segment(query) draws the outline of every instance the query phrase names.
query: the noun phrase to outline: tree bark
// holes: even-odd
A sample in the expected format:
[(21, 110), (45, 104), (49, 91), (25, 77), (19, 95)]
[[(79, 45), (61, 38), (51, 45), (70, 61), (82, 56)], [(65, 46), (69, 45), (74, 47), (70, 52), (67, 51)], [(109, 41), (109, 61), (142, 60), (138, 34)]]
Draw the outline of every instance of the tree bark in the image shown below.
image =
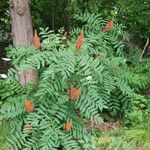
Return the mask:
[(28, 46), (32, 44), (33, 42), (33, 32), (31, 18), (29, 3), (29, 0), (10, 0), (10, 6), (12, 22), (12, 31), (13, 45), (17, 47), (18, 46)]
[[(31, 17), (29, 2), (29, 0), (10, 0), (10, 8), (12, 23), (12, 34), (13, 44), (15, 47), (22, 46), (30, 46), (33, 42), (33, 33)], [(37, 70), (34, 69), (34, 70), (23, 71), (22, 73), (19, 73), (19, 81), (21, 85), (25, 85), (29, 82), (33, 81), (34, 83), (37, 80), (38, 76)]]

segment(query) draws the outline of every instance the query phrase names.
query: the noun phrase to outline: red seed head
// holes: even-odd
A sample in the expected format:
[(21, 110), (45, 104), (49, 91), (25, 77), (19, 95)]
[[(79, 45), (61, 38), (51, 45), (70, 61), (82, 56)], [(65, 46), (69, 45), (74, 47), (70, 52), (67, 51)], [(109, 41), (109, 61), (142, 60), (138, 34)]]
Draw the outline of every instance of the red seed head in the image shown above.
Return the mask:
[(32, 101), (28, 100), (26, 100), (25, 103), (25, 108), (26, 112), (32, 112), (34, 109), (34, 105)]
[(69, 96), (71, 101), (74, 101), (78, 99), (81, 93), (80, 89), (73, 87), (71, 87), (69, 91)]
[(107, 32), (112, 29), (114, 24), (113, 20), (108, 22), (107, 22), (104, 28), (103, 27), (103, 32)]
[(76, 43), (76, 49), (79, 51), (80, 50), (82, 45), (83, 45), (84, 35), (82, 30), (80, 33), (80, 35), (77, 40)]
[(33, 42), (36, 49), (39, 49), (41, 45), (40, 41), (40, 37), (39, 39), (36, 29), (35, 31), (33, 39)]
[(70, 131), (72, 128), (72, 122), (68, 122), (64, 124), (63, 129), (66, 131)]

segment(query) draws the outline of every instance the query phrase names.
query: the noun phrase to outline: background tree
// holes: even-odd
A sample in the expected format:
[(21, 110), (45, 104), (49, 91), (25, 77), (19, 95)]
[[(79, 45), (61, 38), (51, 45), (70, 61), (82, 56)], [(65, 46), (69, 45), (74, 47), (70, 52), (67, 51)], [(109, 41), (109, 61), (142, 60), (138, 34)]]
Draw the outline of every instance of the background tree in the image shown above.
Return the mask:
[[(10, 5), (12, 24), (12, 34), (13, 44), (15, 47), (22, 46), (28, 46), (32, 45), (33, 41), (33, 33), (31, 17), (29, 4), (29, 0), (10, 0)], [(37, 80), (37, 74), (38, 74), (36, 70), (26, 70), (28, 71), (24, 71), (20, 73), (19, 74), (19, 79), (21, 84), (24, 85), (31, 80)]]
[[(56, 30), (60, 28), (61, 27), (65, 27), (66, 30), (69, 30), (72, 26), (77, 24), (73, 18), (74, 14), (85, 13), (83, 12), (97, 13), (101, 13), (103, 17), (110, 16), (110, 18), (114, 18), (121, 23), (123, 23), (128, 28), (126, 30), (131, 34), (131, 38), (133, 43), (138, 44), (138, 45), (143, 47), (144, 43), (145, 45), (146, 40), (150, 34), (149, 23), (150, 25), (150, 17), (149, 19), (150, 11), (150, 1), (145, 0), (141, 1), (135, 0), (114, 0), (110, 1), (102, 0), (86, 0), (88, 1), (80, 0), (56, 0), (58, 1), (50, 0), (44, 0), (46, 1), (38, 0), (32, 0), (31, 3), (31, 7), (33, 23), (33, 27), (37, 29), (42, 26), (43, 27), (49, 27), (52, 29)], [(8, 1), (2, 0), (0, 3), (0, 14), (1, 12), (0, 21), (4, 32), (9, 33), (10, 29), (10, 25), (8, 9), (9, 9)]]
[(33, 34), (31, 18), (30, 10), (29, 5), (29, 0), (10, 0), (11, 20), (12, 18), (12, 33), (13, 45), (17, 47), (18, 46), (28, 46), (32, 44), (33, 42)]

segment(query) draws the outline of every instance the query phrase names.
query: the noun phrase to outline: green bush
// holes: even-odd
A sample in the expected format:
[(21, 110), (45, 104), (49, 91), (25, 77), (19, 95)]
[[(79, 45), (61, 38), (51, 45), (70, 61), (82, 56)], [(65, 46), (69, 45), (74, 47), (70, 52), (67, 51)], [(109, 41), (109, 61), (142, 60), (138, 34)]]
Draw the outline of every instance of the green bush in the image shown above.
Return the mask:
[[(83, 14), (75, 17), (79, 22), (83, 22), (85, 24), (81, 28), (77, 28), (70, 31), (68, 39), (67, 39), (60, 33), (55, 34), (55, 33), (47, 28), (45, 29), (41, 28), (40, 34), (42, 41), (40, 49), (35, 49), (35, 46), (27, 47), (21, 47), (15, 48), (11, 47), (7, 49), (8, 57), (12, 58), (12, 62), (13, 68), (9, 70), (8, 74), (9, 78), (5, 81), (13, 93), (5, 98), (4, 104), (1, 106), (0, 113), (0, 120), (7, 120), (10, 128), (10, 132), (7, 136), (7, 141), (5, 144), (5, 149), (32, 150), (52, 150), (61, 149), (68, 150), (87, 149), (91, 150), (96, 148), (92, 145), (91, 136), (91, 131), (87, 130), (86, 125), (90, 120), (96, 124), (105, 120), (112, 120), (124, 116), (125, 113), (133, 108), (135, 96), (137, 96), (133, 88), (129, 86), (128, 69), (123, 53), (124, 45), (123, 41), (126, 37), (126, 33), (123, 31), (124, 27), (116, 22), (108, 32), (103, 32), (103, 28), (109, 20), (103, 20), (99, 14)], [(17, 83), (19, 73), (32, 69), (38, 70), (39, 76), (39, 81), (37, 86), (31, 86), (20, 87)], [(80, 37), (78, 40), (81, 45), (75, 46), (75, 42), (80, 32)], [(12, 82), (16, 84), (11, 84)]]

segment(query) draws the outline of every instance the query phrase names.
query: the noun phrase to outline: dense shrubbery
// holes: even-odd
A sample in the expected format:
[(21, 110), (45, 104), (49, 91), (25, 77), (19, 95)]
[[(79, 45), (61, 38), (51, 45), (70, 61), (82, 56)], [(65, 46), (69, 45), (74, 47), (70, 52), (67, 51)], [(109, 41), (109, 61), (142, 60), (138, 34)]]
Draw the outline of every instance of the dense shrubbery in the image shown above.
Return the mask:
[[(149, 102), (148, 98), (141, 94), (141, 90), (147, 90), (149, 87), (149, 76), (144, 72), (148, 72), (150, 62), (147, 59), (147, 65), (142, 66), (144, 62), (139, 62), (138, 66), (135, 64), (128, 66), (126, 62), (127, 60), (124, 56), (124, 41), (127, 37), (124, 27), (120, 24), (108, 22), (110, 20), (103, 20), (99, 14), (83, 14), (75, 18), (84, 24), (81, 28), (76, 28), (70, 31), (69, 34), (64, 36), (61, 30), (56, 34), (48, 29), (41, 28), (40, 36), (42, 40), (41, 48), (36, 50), (34, 46), (28, 47), (23, 47), (15, 48), (11, 47), (7, 49), (8, 56), (12, 59), (13, 68), (9, 69), (8, 79), (1, 81), (0, 94), (2, 102), (0, 113), (0, 120), (5, 120), (10, 127), (10, 134), (7, 135), (7, 140), (5, 149), (30, 149), (37, 150), (62, 149), (66, 150), (81, 149), (95, 149), (91, 139), (92, 132), (87, 129), (86, 124), (90, 121), (97, 125), (103, 121), (109, 121), (126, 118), (126, 123), (129, 127), (135, 123), (142, 123), (139, 113), (143, 114), (144, 109), (149, 114), (148, 110)], [(34, 69), (38, 70), (39, 76), (39, 80), (38, 85), (28, 85), (22, 88), (17, 82), (19, 77), (18, 74), (30, 69)], [(5, 88), (5, 95), (3, 92)]]

